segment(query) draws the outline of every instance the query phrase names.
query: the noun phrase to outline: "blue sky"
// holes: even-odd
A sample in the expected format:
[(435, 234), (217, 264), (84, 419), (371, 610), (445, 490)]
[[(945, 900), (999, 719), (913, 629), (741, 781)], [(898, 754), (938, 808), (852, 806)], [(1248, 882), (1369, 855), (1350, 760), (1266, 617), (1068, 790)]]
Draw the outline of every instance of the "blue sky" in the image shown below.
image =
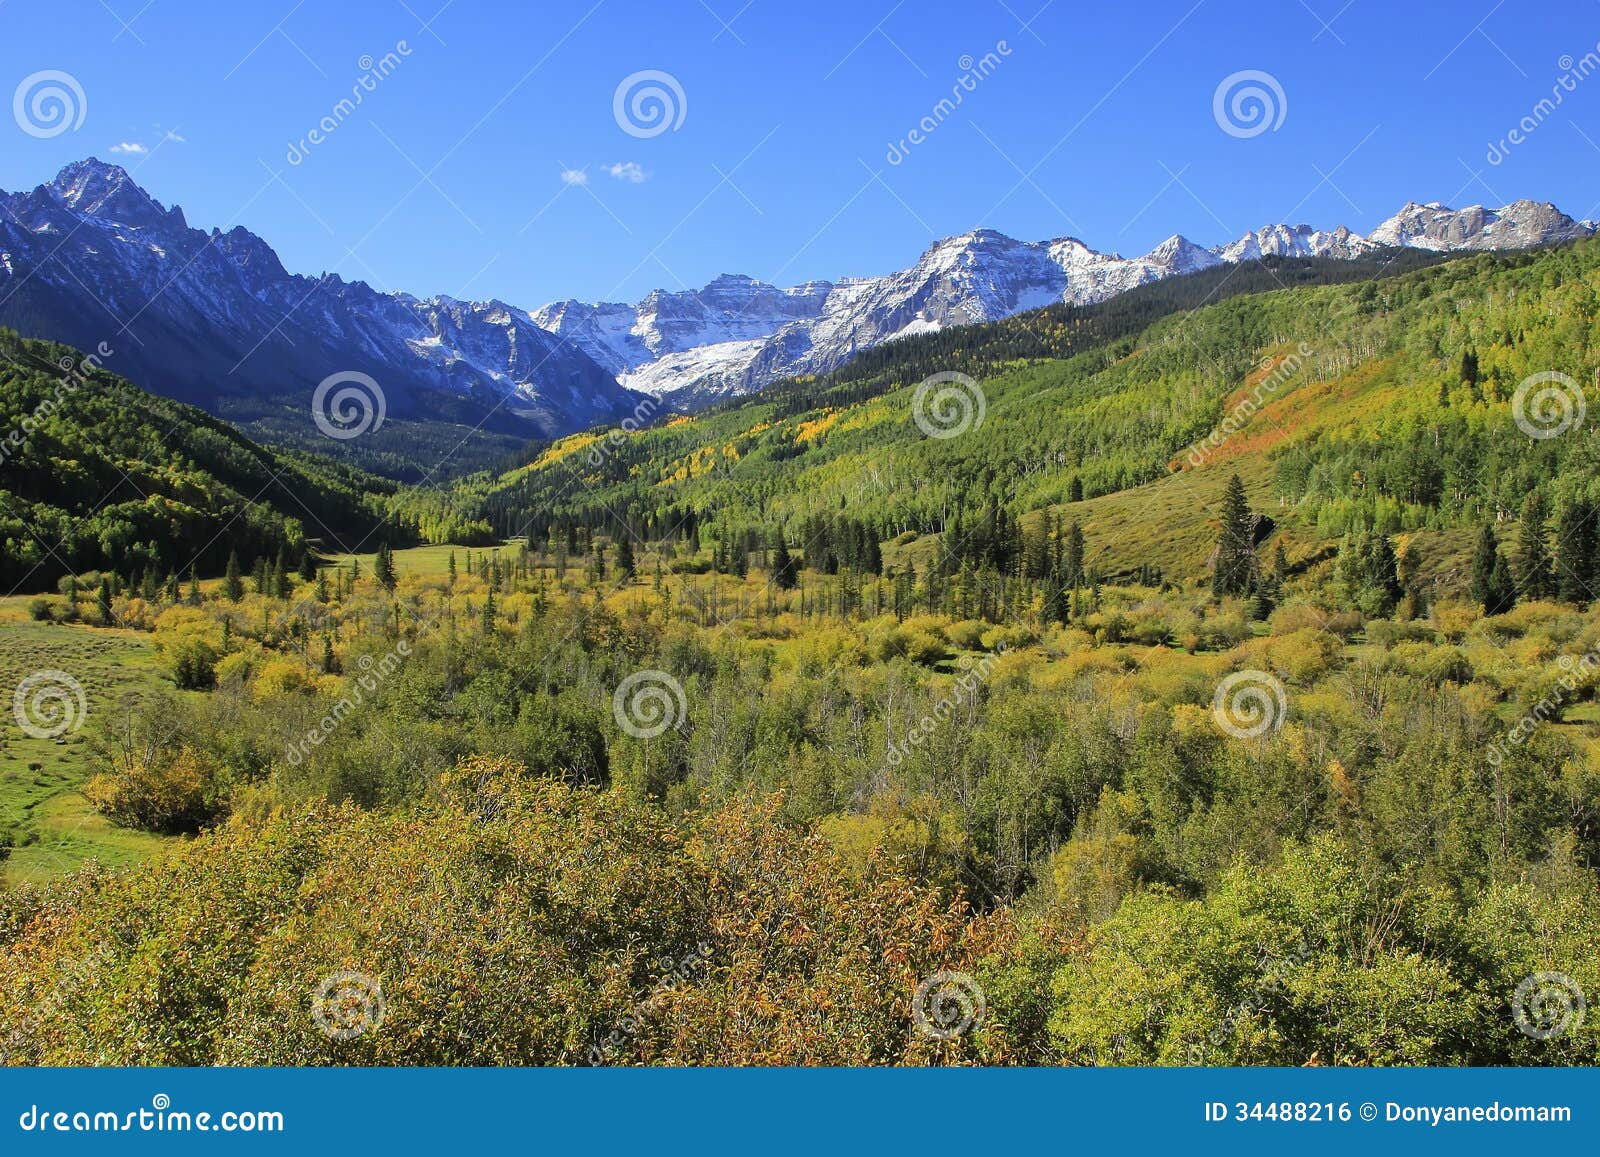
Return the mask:
[[(807, 0), (575, 0), (563, 5), (403, 0), (208, 5), (168, 0), (0, 0), (0, 88), (9, 93), (42, 69), (69, 73), (83, 91), (83, 124), (44, 138), (1, 120), (0, 187), (27, 190), (86, 154), (123, 162), (152, 193), (200, 226), (243, 224), (267, 238), (293, 272), (333, 271), (389, 289), (505, 299), (529, 307), (557, 298), (633, 300), (653, 288), (696, 286), (725, 271), (786, 283), (884, 272), (909, 265), (932, 239), (984, 225), (1027, 240), (1073, 234), (1095, 248), (1140, 254), (1174, 231), (1208, 245), (1273, 220), (1370, 229), (1408, 199), (1495, 204), (1524, 196), (1553, 201), (1575, 216), (1600, 216), (1600, 73), (1575, 83), (1552, 112), (1532, 111), (1600, 41), (1600, 2), (1557, 3), (1183, 0), (1089, 5), (1058, 0)], [(1249, 69), (1269, 74), (1282, 91), (1281, 124), (1251, 137), (1223, 131), (1213, 101), (1224, 78)], [(613, 111), (619, 83), (646, 70), (670, 74), (681, 121), (652, 137), (626, 132)], [(351, 112), (333, 111), (386, 53), (394, 63)], [(1539, 123), (1495, 165), (1486, 154), (1528, 115)], [(886, 154), (926, 116), (937, 126), (892, 165)], [(330, 115), (337, 126), (290, 164), (290, 148)], [(959, 108), (934, 110), (971, 71)]]

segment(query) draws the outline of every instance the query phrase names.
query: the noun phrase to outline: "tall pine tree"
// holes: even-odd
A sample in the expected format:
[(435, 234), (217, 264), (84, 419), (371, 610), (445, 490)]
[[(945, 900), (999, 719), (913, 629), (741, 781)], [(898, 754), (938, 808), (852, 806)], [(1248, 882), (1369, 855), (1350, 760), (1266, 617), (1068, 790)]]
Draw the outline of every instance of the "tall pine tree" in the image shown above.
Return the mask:
[(1213, 580), (1213, 593), (1218, 596), (1227, 595), (1243, 596), (1252, 590), (1256, 571), (1256, 562), (1253, 537), (1254, 521), (1240, 476), (1236, 473), (1230, 476), (1225, 493)]

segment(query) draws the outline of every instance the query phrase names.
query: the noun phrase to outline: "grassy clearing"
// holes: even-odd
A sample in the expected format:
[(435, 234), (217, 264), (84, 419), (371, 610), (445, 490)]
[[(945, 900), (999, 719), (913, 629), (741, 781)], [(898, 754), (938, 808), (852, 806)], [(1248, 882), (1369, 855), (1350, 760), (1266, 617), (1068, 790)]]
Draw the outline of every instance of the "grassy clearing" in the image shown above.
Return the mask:
[[(426, 576), (447, 574), (450, 554), (456, 554), (458, 568), (464, 569), (467, 554), (470, 549), (475, 563), (481, 553), (492, 552), (492, 548), (472, 548), (444, 545), (430, 545), (394, 551), (396, 574)], [(370, 576), (376, 553), (363, 553), (358, 555), (340, 554), (326, 556), (326, 562), (332, 565), (348, 567), (353, 558), (360, 558), (362, 574)], [(501, 545), (502, 556), (515, 556), (517, 546), (514, 542)]]
[(11, 702), (0, 703), (6, 718), (0, 730), (0, 830), (8, 830), (17, 845), (4, 869), (9, 880), (37, 880), (64, 873), (90, 858), (112, 865), (138, 862), (164, 843), (156, 837), (114, 827), (91, 809), (79, 790), (90, 775), (90, 735), (125, 698), (154, 692), (163, 682), (149, 636), (137, 632), (35, 623), (23, 618), (16, 599), (0, 601), (0, 689), (8, 701), (23, 678), (40, 671), (64, 671), (82, 686), (87, 707), (79, 728), (53, 740), (30, 737), (17, 722)]

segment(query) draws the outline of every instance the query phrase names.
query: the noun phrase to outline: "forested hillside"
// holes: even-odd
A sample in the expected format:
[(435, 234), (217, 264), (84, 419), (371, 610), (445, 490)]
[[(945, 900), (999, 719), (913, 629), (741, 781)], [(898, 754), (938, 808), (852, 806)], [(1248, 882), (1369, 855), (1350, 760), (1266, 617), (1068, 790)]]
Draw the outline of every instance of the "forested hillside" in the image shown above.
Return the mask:
[(230, 553), (248, 558), (285, 552), (298, 561), (313, 541), (328, 549), (380, 538), (403, 544), (408, 532), (387, 517), (387, 502), (399, 485), (309, 454), (264, 448), (204, 411), (135, 388), (78, 351), (0, 331), (0, 546), (0, 583), (9, 592), (53, 590), (62, 577), (108, 570), (128, 581), (166, 582), (222, 573)]
[[(1586, 437), (1533, 439), (1517, 431), (1509, 405), (1521, 380), (1547, 370), (1584, 382), (1595, 372), (1591, 353), (1600, 248), (1586, 244), (1534, 254), (1485, 255), (1357, 284), (1273, 289), (1270, 283), (1323, 276), (1300, 262), (1172, 280), (1087, 309), (1058, 308), (876, 349), (827, 381), (792, 384), (752, 400), (628, 435), (591, 432), (550, 445), (528, 468), (463, 483), (449, 507), (458, 518), (485, 517), (499, 533), (553, 541), (572, 530), (649, 539), (670, 531), (740, 548), (841, 551), (834, 538), (853, 534), (885, 544), (937, 535), (938, 542), (906, 556), (954, 574), (964, 562), (997, 581), (1019, 574), (1038, 511), (1120, 532), (1104, 535), (1093, 568), (1106, 577), (1166, 572), (1190, 578), (1204, 570), (1225, 472), (1238, 471), (1292, 533), (1291, 556), (1313, 557), (1321, 544), (1349, 533), (1447, 531), (1515, 513), (1530, 489), (1541, 489), (1549, 511), (1586, 491), (1593, 473)], [(949, 428), (926, 433), (941, 417), (918, 406), (918, 385), (935, 373), (970, 372), (982, 386), (942, 384), (923, 400), (950, 405)], [(1164, 542), (1133, 518), (1137, 504), (1160, 513)], [(1228, 277), (1245, 277), (1255, 293), (1227, 296)]]

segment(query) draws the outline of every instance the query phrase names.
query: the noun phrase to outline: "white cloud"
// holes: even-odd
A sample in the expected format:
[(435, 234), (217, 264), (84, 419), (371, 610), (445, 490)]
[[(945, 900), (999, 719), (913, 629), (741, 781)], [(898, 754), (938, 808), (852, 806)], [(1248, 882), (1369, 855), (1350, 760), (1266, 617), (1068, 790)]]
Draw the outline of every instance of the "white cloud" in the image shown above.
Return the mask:
[(627, 162), (618, 162), (604, 167), (606, 172), (613, 178), (633, 183), (641, 183), (648, 179), (648, 173), (636, 162), (629, 161)]
[(148, 153), (148, 148), (142, 144), (135, 142), (122, 142), (110, 147), (110, 153), (118, 155), (143, 155)]
[(578, 186), (584, 186), (588, 184), (588, 173), (584, 170), (566, 169), (560, 173), (561, 179), (564, 184)]
[(164, 135), (164, 140), (169, 142), (178, 143), (186, 143), (186, 138), (174, 131), (169, 130)]

